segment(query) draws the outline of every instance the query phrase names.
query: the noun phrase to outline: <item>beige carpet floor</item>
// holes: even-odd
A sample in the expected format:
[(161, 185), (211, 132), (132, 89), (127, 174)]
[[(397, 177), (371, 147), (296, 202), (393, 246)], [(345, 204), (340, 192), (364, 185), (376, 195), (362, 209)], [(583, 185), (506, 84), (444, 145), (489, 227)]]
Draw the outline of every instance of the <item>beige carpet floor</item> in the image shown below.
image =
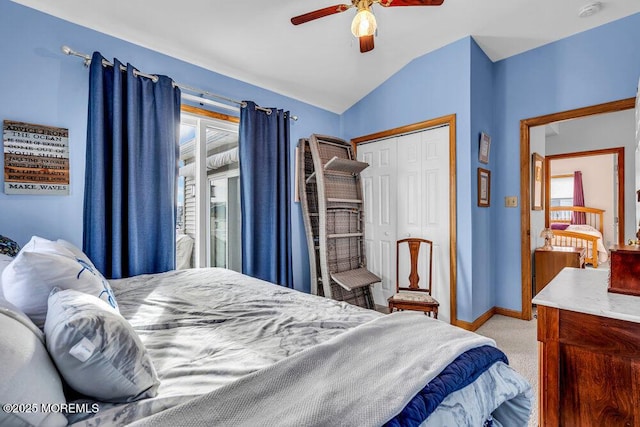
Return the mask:
[(492, 338), (496, 341), (497, 345), (508, 357), (510, 366), (511, 366), (531, 383), (534, 393), (535, 399), (532, 414), (529, 422), (529, 426), (537, 426), (538, 413), (537, 406), (538, 372), (537, 347), (536, 332), (537, 322), (535, 318), (530, 321), (526, 321), (500, 315), (495, 315), (482, 325), (476, 332), (479, 334)]

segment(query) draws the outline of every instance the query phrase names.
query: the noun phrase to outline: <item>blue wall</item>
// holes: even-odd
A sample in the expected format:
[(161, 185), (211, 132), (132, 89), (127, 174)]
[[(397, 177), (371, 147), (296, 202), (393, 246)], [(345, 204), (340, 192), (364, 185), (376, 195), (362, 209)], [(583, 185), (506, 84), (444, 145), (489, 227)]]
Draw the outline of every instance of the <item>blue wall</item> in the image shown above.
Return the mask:
[[(471, 167), (477, 163), (477, 129), (471, 132), (471, 49), (475, 44), (471, 38), (467, 37), (422, 57), (415, 59), (344, 113), (342, 117), (344, 133), (346, 139), (456, 113), (457, 137), (456, 167), (457, 181), (457, 232), (458, 236), (457, 259), (457, 318), (468, 321), (473, 320), (473, 237), (472, 217), (478, 209), (472, 199), (475, 192), (471, 184), (476, 182), (475, 169)], [(475, 153), (474, 161), (470, 153)]]
[[(34, 234), (81, 243), (88, 71), (81, 66), (81, 60), (60, 54), (60, 46), (66, 44), (81, 52), (101, 51), (105, 56), (131, 62), (142, 71), (169, 75), (178, 82), (237, 99), (251, 99), (264, 106), (273, 106), (287, 110), (301, 118), (291, 126), (292, 154), (298, 138), (318, 133), (340, 136), (346, 139), (455, 113), (457, 124), (457, 281), (458, 319), (471, 322), (493, 306), (519, 311), (521, 307), (520, 282), (520, 209), (505, 208), (503, 201), (506, 195), (520, 195), (519, 124), (522, 119), (635, 96), (640, 69), (640, 14), (635, 15), (492, 64), (474, 41), (468, 37), (414, 60), (340, 116), (258, 87), (224, 76), (115, 38), (55, 18), (5, 0), (0, 0), (0, 118), (70, 128), (71, 196), (10, 196), (0, 193), (0, 232), (24, 243)], [(299, 206), (294, 204), (294, 280), (298, 289), (309, 290), (307, 251)], [(477, 208), (476, 167), (491, 169), (491, 207)], [(481, 165), (477, 159), (479, 133), (485, 131), (492, 136), (490, 165)]]
[[(107, 58), (116, 57), (124, 62), (130, 61), (143, 72), (168, 75), (178, 82), (232, 98), (252, 100), (263, 106), (271, 106), (290, 111), (300, 119), (291, 125), (292, 156), (299, 137), (307, 136), (314, 132), (332, 135), (338, 135), (340, 121), (338, 115), (187, 63), (112, 37), (50, 16), (5, 0), (0, 0), (0, 55), (2, 62), (0, 69), (0, 121), (5, 119), (68, 128), (70, 133), (70, 152), (71, 194), (67, 196), (38, 196), (6, 195), (0, 190), (0, 234), (10, 236), (23, 245), (34, 234), (49, 238), (63, 238), (81, 246), (88, 86), (88, 70), (83, 67), (80, 59), (63, 55), (60, 50), (62, 45), (66, 45), (86, 54), (98, 49)], [(299, 205), (295, 203), (293, 224), (294, 279), (297, 289), (309, 291), (308, 262)]]
[[(517, 311), (521, 309), (520, 208), (504, 208), (504, 196), (520, 196), (519, 127), (522, 119), (635, 96), (640, 67), (640, 13), (632, 16), (495, 63), (491, 62), (472, 39), (466, 38), (413, 61), (343, 114), (342, 121), (343, 134), (349, 138), (455, 113), (457, 117), (457, 232), (458, 238), (457, 309), (458, 319), (470, 322), (495, 306)], [(491, 170), (491, 207), (477, 208), (477, 166)], [(490, 165), (480, 164), (477, 159), (479, 133), (485, 131), (492, 137)]]
[[(520, 148), (520, 120), (557, 112), (618, 100), (635, 96), (640, 72), (640, 13), (631, 16), (495, 63), (495, 134), (492, 143), (492, 163), (499, 176), (492, 180), (492, 192), (495, 196), (494, 201), (500, 201), (504, 196), (520, 194)], [(496, 203), (492, 213), (493, 237), (499, 244), (493, 247), (495, 295), (495, 306), (521, 311), (520, 209), (505, 208), (503, 203)]]
[[(494, 156), (490, 150), (489, 164), (480, 163), (478, 158), (480, 134), (484, 132), (493, 138), (494, 134), (494, 79), (493, 64), (479, 46), (472, 39), (471, 48), (471, 126), (470, 156), (472, 160), (471, 181), (471, 203), (474, 208), (472, 219), (473, 280), (472, 293), (472, 316), (471, 321), (476, 319), (494, 306), (494, 289), (492, 277), (493, 271), (493, 247), (497, 245), (496, 240), (492, 238), (493, 232), (491, 219), (494, 211), (500, 205), (501, 201), (494, 191), (494, 182), (500, 178), (500, 173), (494, 167)], [(478, 166), (491, 171), (491, 178), (490, 207), (477, 208), (477, 170)]]

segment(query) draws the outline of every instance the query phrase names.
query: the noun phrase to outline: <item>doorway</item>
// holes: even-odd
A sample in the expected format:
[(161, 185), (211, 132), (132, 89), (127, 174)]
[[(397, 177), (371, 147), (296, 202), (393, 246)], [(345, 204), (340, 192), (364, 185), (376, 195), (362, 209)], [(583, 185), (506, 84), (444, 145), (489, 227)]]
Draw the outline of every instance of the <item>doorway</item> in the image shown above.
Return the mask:
[[(530, 137), (531, 128), (550, 124), (561, 121), (626, 110), (635, 108), (635, 97), (621, 100), (537, 117), (521, 120), (520, 125), (520, 163), (522, 171), (531, 171), (531, 142)], [(531, 232), (531, 180), (530, 173), (521, 173), (521, 184), (520, 189), (521, 201), (521, 292), (522, 318), (529, 321), (532, 317), (532, 285)]]
[[(546, 178), (545, 207), (565, 205), (572, 205), (572, 193), (568, 204), (561, 198), (562, 194), (558, 194), (555, 198), (552, 185), (554, 181), (567, 181), (571, 190), (573, 186), (573, 173), (568, 177), (562, 174), (574, 170), (587, 169), (582, 171), (582, 178), (585, 183), (584, 190), (584, 195), (586, 206), (604, 209), (603, 234), (603, 243), (607, 248), (613, 244), (623, 244), (624, 240), (625, 216), (624, 206), (625, 200), (625, 181), (624, 177), (625, 169), (624, 165), (625, 161), (624, 147), (550, 155), (545, 156), (545, 168)], [(545, 227), (549, 227), (551, 223), (549, 209), (545, 209)], [(568, 186), (559, 184), (560, 189)], [(597, 206), (592, 202), (597, 199)]]
[(241, 248), (238, 137), (239, 119), (199, 108), (183, 105), (181, 117), (180, 162), (178, 189), (178, 234), (189, 237), (193, 243), (188, 256), (190, 261), (186, 267), (222, 267), (241, 272)]
[[(456, 231), (455, 116), (452, 115), (357, 138), (352, 140), (359, 159), (368, 162), (373, 166), (362, 171), (366, 208), (371, 225), (364, 232), (369, 232), (367, 250), (370, 268), (383, 278), (382, 288), (374, 288), (374, 295), (378, 304), (386, 304), (386, 297), (395, 291), (395, 247), (397, 239), (409, 236), (414, 237), (435, 236), (434, 229), (441, 230), (439, 250), (443, 255), (438, 260), (434, 244), (434, 266), (440, 269), (440, 284), (434, 286), (434, 297), (440, 301), (442, 319), (456, 325)], [(374, 193), (384, 200), (372, 203)], [(432, 199), (442, 197), (439, 204)], [(436, 162), (440, 165), (434, 168), (431, 162)], [(380, 161), (373, 161), (375, 156)]]

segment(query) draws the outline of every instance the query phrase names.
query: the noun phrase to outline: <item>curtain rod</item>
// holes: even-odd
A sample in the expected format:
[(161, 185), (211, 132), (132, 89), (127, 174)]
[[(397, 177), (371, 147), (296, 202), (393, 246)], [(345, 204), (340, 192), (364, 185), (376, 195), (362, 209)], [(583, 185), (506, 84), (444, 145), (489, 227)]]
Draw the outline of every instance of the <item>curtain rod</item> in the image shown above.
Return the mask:
[[(174, 86), (187, 91), (200, 94), (196, 96), (185, 94), (184, 98), (191, 101), (200, 102), (235, 111), (239, 111), (239, 108), (246, 107), (247, 103), (212, 93), (208, 91), (182, 84), (173, 82)], [(91, 55), (80, 53), (75, 51), (68, 46), (64, 45), (60, 48), (64, 54), (71, 56), (75, 56), (83, 58), (85, 67), (89, 66), (91, 62)], [(155, 75), (143, 73), (134, 69), (134, 75), (148, 78), (156, 82), (159, 78)], [(223, 104), (203, 97), (205, 96), (212, 97), (233, 104), (237, 104), (237, 107)], [(271, 114), (271, 109), (255, 105), (257, 109), (265, 112)], [(114, 66), (114, 64), (103, 58), (102, 66)], [(297, 116), (289, 114), (289, 118), (295, 121), (299, 120)], [(121, 71), (126, 71), (125, 67), (121, 66)]]

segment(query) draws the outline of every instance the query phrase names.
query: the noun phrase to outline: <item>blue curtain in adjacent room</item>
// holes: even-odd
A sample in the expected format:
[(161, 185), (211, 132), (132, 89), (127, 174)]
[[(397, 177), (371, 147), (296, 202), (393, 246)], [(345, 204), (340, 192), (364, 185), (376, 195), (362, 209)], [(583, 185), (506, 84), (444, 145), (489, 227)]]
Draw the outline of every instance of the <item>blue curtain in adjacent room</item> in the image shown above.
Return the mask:
[(239, 136), (240, 182), (241, 188), (242, 230), (242, 269), (245, 274), (287, 287), (293, 287), (291, 260), (291, 216), (290, 199), (291, 177), (289, 153), (289, 113), (274, 109), (266, 111), (257, 108), (255, 103), (247, 101), (241, 110)]
[(140, 76), (129, 63), (126, 67), (116, 60), (113, 67), (103, 65), (103, 57), (96, 51), (91, 60), (85, 183), (83, 238), (83, 249), (96, 266), (108, 278), (118, 278), (147, 273), (155, 273), (175, 269), (175, 257), (176, 188), (178, 171), (178, 140), (180, 117), (180, 91), (169, 77), (162, 76), (152, 79)]

